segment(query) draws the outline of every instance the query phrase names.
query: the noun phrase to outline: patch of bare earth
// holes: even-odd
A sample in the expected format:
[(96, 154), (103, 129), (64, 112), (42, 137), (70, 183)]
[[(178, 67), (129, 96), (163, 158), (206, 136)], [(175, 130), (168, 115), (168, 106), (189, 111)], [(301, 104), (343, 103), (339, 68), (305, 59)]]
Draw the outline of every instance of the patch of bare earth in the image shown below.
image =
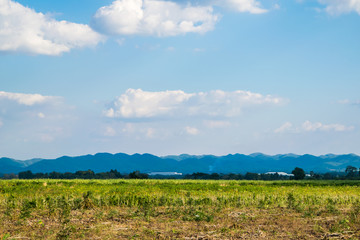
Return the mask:
[(63, 219), (59, 216), (48, 216), (44, 213), (38, 212), (32, 213), (29, 218), (20, 220), (16, 218), (6, 217), (1, 217), (0, 236), (3, 240), (7, 236), (11, 239), (360, 239), (360, 225), (348, 223), (344, 224), (345, 215), (340, 214), (332, 216), (328, 214), (308, 217), (291, 209), (277, 207), (265, 209), (251, 208), (232, 208), (212, 211), (212, 208), (203, 209), (206, 214), (211, 214), (211, 218), (199, 219), (198, 215), (193, 216), (185, 209), (176, 210), (163, 207), (155, 208), (148, 212), (141, 209), (113, 207), (104, 209), (79, 210), (73, 211), (67, 219)]

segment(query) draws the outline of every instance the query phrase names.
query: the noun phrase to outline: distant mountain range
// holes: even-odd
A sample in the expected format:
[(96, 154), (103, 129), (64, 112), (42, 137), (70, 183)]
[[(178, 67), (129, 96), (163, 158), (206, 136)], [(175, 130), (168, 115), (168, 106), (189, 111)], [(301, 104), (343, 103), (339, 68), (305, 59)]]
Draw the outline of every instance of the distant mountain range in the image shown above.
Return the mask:
[(180, 155), (160, 157), (149, 154), (138, 154), (130, 155), (122, 153), (113, 154), (107, 153), (100, 153), (93, 155), (88, 155), (73, 157), (65, 156), (55, 159), (34, 159), (23, 161), (7, 158), (0, 158), (0, 173), (16, 173), (29, 170), (34, 173), (41, 172), (74, 172), (80, 170), (86, 170), (90, 169), (96, 172), (105, 172), (115, 168), (122, 173), (128, 173), (137, 170), (147, 173), (154, 172), (171, 172), (192, 173), (196, 172), (213, 173), (241, 173), (252, 172), (261, 173), (278, 171), (290, 173), (296, 166), (302, 168), (307, 172), (312, 171), (322, 173), (333, 171), (344, 171), (348, 165), (360, 167), (360, 156), (354, 154), (340, 155), (335, 155), (331, 154), (319, 156), (307, 155), (283, 154), (271, 156), (260, 153), (256, 153), (248, 155), (238, 154), (230, 154), (225, 156), (203, 155), (197, 156), (184, 154)]

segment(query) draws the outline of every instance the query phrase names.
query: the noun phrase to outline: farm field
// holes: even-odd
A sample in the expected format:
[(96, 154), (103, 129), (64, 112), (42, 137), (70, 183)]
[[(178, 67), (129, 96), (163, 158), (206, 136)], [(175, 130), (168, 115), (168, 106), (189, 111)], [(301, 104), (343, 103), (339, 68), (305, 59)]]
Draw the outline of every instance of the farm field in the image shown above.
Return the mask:
[(2, 180), (0, 184), (0, 239), (360, 239), (360, 181), (222, 181), (200, 180)]

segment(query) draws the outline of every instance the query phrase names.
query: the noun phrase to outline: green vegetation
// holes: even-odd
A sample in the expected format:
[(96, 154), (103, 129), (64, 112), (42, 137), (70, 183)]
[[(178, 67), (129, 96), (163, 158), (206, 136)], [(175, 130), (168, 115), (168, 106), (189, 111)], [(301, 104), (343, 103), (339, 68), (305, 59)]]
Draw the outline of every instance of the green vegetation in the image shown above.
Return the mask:
[(74, 173), (67, 172), (63, 173), (53, 171), (49, 173), (32, 173), (31, 171), (19, 172), (18, 177), (14, 174), (12, 178), (10, 178), (6, 175), (4, 175), (4, 179), (17, 179), (15, 178), (22, 179), (146, 179), (150, 177), (146, 174), (138, 172), (140, 171), (135, 171), (128, 174), (122, 174), (115, 170), (111, 170), (108, 172), (104, 172), (96, 173), (90, 169), (86, 171), (77, 171)]
[(109, 239), (180, 239), (186, 238), (225, 239), (247, 238), (252, 239), (308, 239), (333, 238), (360, 239), (360, 181), (233, 181), (191, 180), (43, 180), (0, 180), (0, 239), (16, 239), (20, 238), (41, 239), (88, 239), (92, 238)]
[(90, 169), (86, 171), (77, 171), (73, 173), (69, 172), (62, 173), (53, 171), (48, 173), (32, 173), (30, 170), (18, 173), (18, 175), (14, 174), (4, 174), (1, 179), (149, 179), (147, 178), (156, 179), (187, 179), (218, 180), (264, 180), (268, 181), (281, 180), (300, 180), (304, 179), (311, 180), (360, 180), (360, 173), (358, 168), (351, 166), (347, 166), (345, 172), (331, 172), (322, 174), (311, 171), (309, 175), (306, 175), (304, 169), (297, 167), (292, 171), (293, 176), (287, 175), (281, 175), (278, 173), (255, 173), (247, 172), (244, 176), (240, 173), (209, 173), (195, 172), (191, 174), (179, 175), (153, 175), (149, 176), (148, 174), (138, 171), (122, 174), (116, 170), (111, 170), (107, 172), (100, 172), (96, 173)]
[(292, 172), (293, 176), (294, 174), (294, 179), (296, 180), (300, 180), (304, 179), (306, 175), (303, 169), (296, 167)]

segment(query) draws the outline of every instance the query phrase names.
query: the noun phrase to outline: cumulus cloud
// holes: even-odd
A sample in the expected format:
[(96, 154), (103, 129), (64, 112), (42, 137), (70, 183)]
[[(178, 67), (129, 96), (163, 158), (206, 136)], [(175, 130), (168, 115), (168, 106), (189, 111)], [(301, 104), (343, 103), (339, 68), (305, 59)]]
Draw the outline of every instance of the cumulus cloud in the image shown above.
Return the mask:
[(324, 124), (320, 122), (315, 122), (313, 123), (309, 121), (305, 121), (302, 125), (303, 130), (308, 131), (335, 131), (339, 132), (352, 130), (355, 128), (352, 126), (347, 126), (340, 124)]
[(0, 52), (19, 52), (31, 54), (58, 55), (64, 52), (68, 52), (74, 48), (79, 48), (89, 46), (94, 46), (104, 38), (101, 35), (91, 29), (88, 25), (80, 24), (64, 21), (58, 21), (11, 0), (0, 0)]
[(269, 95), (264, 96), (260, 94), (241, 90), (229, 92), (218, 90), (208, 92), (186, 93), (180, 90), (173, 91), (150, 92), (139, 89), (128, 89), (125, 93), (115, 99), (104, 113), (105, 116), (115, 118), (141, 118), (164, 117), (181, 117), (192, 116), (215, 117), (232, 117), (237, 116), (242, 113), (243, 109), (250, 107), (262, 105), (279, 105), (284, 101), (280, 98)]
[(260, 14), (265, 13), (269, 10), (267, 10), (261, 7), (261, 3), (255, 0), (219, 0), (215, 2), (216, 5), (223, 6), (236, 11), (241, 12), (248, 12), (254, 14)]
[(116, 0), (111, 5), (102, 7), (94, 14), (92, 21), (92, 27), (100, 32), (112, 35), (149, 35), (161, 37), (174, 36), (189, 33), (204, 33), (213, 30), (215, 24), (219, 18), (217, 15), (213, 14), (213, 10), (211, 6), (182, 6), (177, 3), (169, 1), (149, 0)]
[[(15, 93), (0, 91), (0, 102), (6, 100), (15, 102), (22, 105), (30, 106), (47, 102), (60, 100), (60, 98), (58, 97), (49, 96), (45, 96), (38, 94), (29, 94), (19, 93)], [(43, 115), (42, 112), (41, 115)], [(39, 117), (41, 117), (40, 114)]]
[(360, 0), (318, 0), (320, 3), (326, 5), (326, 6), (325, 10), (330, 14), (339, 14), (352, 12), (354, 11), (360, 14)]
[(129, 89), (114, 101), (111, 108), (108, 109), (105, 114), (108, 117), (135, 118), (145, 118), (173, 114), (176, 109), (180, 108), (182, 104), (190, 99), (194, 94), (188, 94), (182, 91), (175, 91), (153, 92), (147, 92), (140, 89)]

